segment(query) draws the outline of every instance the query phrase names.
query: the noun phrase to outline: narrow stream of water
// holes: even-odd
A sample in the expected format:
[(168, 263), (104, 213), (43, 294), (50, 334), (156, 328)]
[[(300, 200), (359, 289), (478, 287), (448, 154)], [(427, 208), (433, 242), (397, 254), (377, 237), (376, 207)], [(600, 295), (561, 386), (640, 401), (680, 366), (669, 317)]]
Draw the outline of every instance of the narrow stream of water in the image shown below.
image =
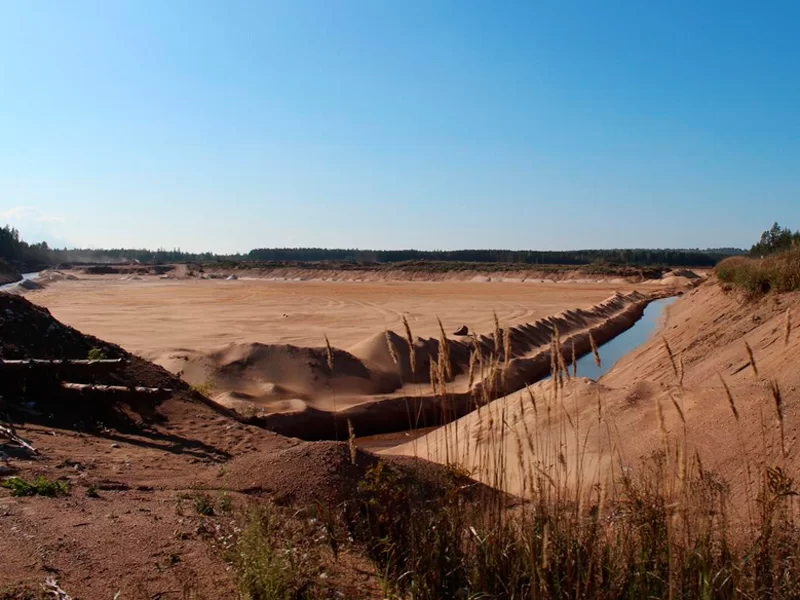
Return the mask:
[(23, 281), (29, 280), (33, 280), (39, 277), (40, 272), (32, 272), (30, 273), (22, 273), (22, 280), (2, 285), (0, 285), (0, 291), (10, 289), (16, 286)]
[(665, 308), (676, 300), (676, 296), (652, 301), (645, 309), (642, 317), (630, 328), (598, 348), (602, 366), (597, 366), (591, 353), (577, 360), (577, 377), (585, 377), (596, 380), (610, 370), (618, 360), (647, 341), (658, 326)]

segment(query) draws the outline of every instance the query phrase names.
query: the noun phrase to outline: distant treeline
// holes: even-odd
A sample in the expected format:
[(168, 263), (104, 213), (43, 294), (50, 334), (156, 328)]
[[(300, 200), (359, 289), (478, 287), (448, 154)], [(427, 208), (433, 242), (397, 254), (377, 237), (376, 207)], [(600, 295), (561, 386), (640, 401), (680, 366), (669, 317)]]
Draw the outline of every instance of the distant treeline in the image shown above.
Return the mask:
[(34, 268), (38, 265), (47, 264), (51, 261), (51, 253), (49, 248), (46, 243), (34, 244), (29, 244), (22, 240), (18, 230), (6, 226), (0, 229), (0, 259), (19, 268)]
[(447, 251), (333, 249), (315, 248), (293, 248), (255, 249), (246, 254), (189, 253), (176, 249), (52, 249), (46, 243), (28, 244), (22, 240), (17, 230), (7, 226), (0, 229), (0, 258), (21, 268), (35, 268), (41, 265), (67, 263), (116, 263), (135, 260), (144, 263), (194, 262), (209, 263), (224, 261), (242, 262), (247, 261), (270, 262), (325, 262), (385, 264), (414, 261), (430, 261), (454, 263), (492, 263), (522, 265), (558, 265), (575, 266), (597, 264), (640, 266), (710, 267), (726, 257), (744, 253), (742, 249), (730, 248), (706, 249), (625, 249), (558, 251), (467, 250)]
[(273, 249), (254, 249), (247, 255), (248, 259), (258, 261), (326, 261), (380, 263), (391, 263), (409, 261), (426, 261), (472, 263), (499, 263), (525, 265), (586, 265), (600, 263), (619, 265), (654, 266), (661, 265), (693, 267), (711, 267), (727, 256), (745, 253), (742, 249), (728, 248), (703, 250), (657, 249), (626, 249), (559, 251), (507, 250), (468, 250), (446, 251), (331, 249), (315, 248), (277, 248)]

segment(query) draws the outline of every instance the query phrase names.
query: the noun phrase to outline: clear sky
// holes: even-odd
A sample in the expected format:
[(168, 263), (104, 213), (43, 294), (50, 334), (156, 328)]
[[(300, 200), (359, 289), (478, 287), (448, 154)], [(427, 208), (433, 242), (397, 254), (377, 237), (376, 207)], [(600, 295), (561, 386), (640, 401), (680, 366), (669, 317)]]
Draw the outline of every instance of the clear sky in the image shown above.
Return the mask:
[(246, 251), (253, 247), (300, 246), (395, 248), (533, 248), (749, 246), (774, 221), (800, 228), (800, 2), (526, 0), (518, 2), (404, 0), (247, 2), (156, 0), (70, 1), (0, 0), (0, 220), (19, 227), (26, 239), (93, 247), (180, 247), (187, 250)]

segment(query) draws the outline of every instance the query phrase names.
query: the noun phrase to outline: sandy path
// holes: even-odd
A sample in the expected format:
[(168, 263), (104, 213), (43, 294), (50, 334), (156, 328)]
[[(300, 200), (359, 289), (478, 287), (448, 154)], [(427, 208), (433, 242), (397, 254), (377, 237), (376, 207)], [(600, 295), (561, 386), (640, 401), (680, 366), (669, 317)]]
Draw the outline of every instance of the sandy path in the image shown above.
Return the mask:
[(290, 343), (300, 346), (321, 346), (326, 333), (335, 347), (347, 348), (382, 330), (402, 328), (401, 318), (406, 315), (416, 335), (438, 336), (437, 314), (450, 333), (463, 323), (477, 331), (488, 332), (493, 329), (493, 310), (503, 324), (531, 322), (568, 308), (588, 307), (605, 299), (616, 291), (629, 292), (635, 287), (631, 284), (556, 284), (448, 282), (286, 282), (250, 280), (228, 281), (169, 281), (161, 280), (125, 281), (94, 278), (54, 283), (46, 289), (29, 294), (29, 299), (50, 309), (56, 318), (85, 332), (116, 343), (135, 353), (151, 356), (179, 347), (207, 351), (234, 342)]

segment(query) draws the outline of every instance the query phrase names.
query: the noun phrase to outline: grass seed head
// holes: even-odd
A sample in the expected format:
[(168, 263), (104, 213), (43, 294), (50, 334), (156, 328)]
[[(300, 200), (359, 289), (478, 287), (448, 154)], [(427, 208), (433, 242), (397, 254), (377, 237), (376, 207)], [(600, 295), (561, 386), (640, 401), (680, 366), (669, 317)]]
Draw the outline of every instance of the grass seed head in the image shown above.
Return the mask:
[(405, 314), (402, 319), (406, 335), (408, 346), (410, 366), (412, 377), (416, 377), (416, 352), (412, 332)]
[(758, 377), (758, 370), (757, 366), (752, 349), (747, 341), (745, 341), (745, 347), (748, 357), (749, 363), (752, 369), (755, 376)]
[(784, 342), (785, 346), (788, 346), (790, 340), (791, 326), (792, 326), (791, 319), (791, 309), (787, 308), (785, 316), (785, 325)]
[(326, 334), (324, 337), (326, 346), (327, 364), (331, 374), (333, 373), (334, 365), (334, 353), (328, 338)]
[(589, 339), (591, 347), (592, 352), (596, 366), (599, 368), (601, 367), (601, 360), (597, 346), (591, 331), (589, 333)]

